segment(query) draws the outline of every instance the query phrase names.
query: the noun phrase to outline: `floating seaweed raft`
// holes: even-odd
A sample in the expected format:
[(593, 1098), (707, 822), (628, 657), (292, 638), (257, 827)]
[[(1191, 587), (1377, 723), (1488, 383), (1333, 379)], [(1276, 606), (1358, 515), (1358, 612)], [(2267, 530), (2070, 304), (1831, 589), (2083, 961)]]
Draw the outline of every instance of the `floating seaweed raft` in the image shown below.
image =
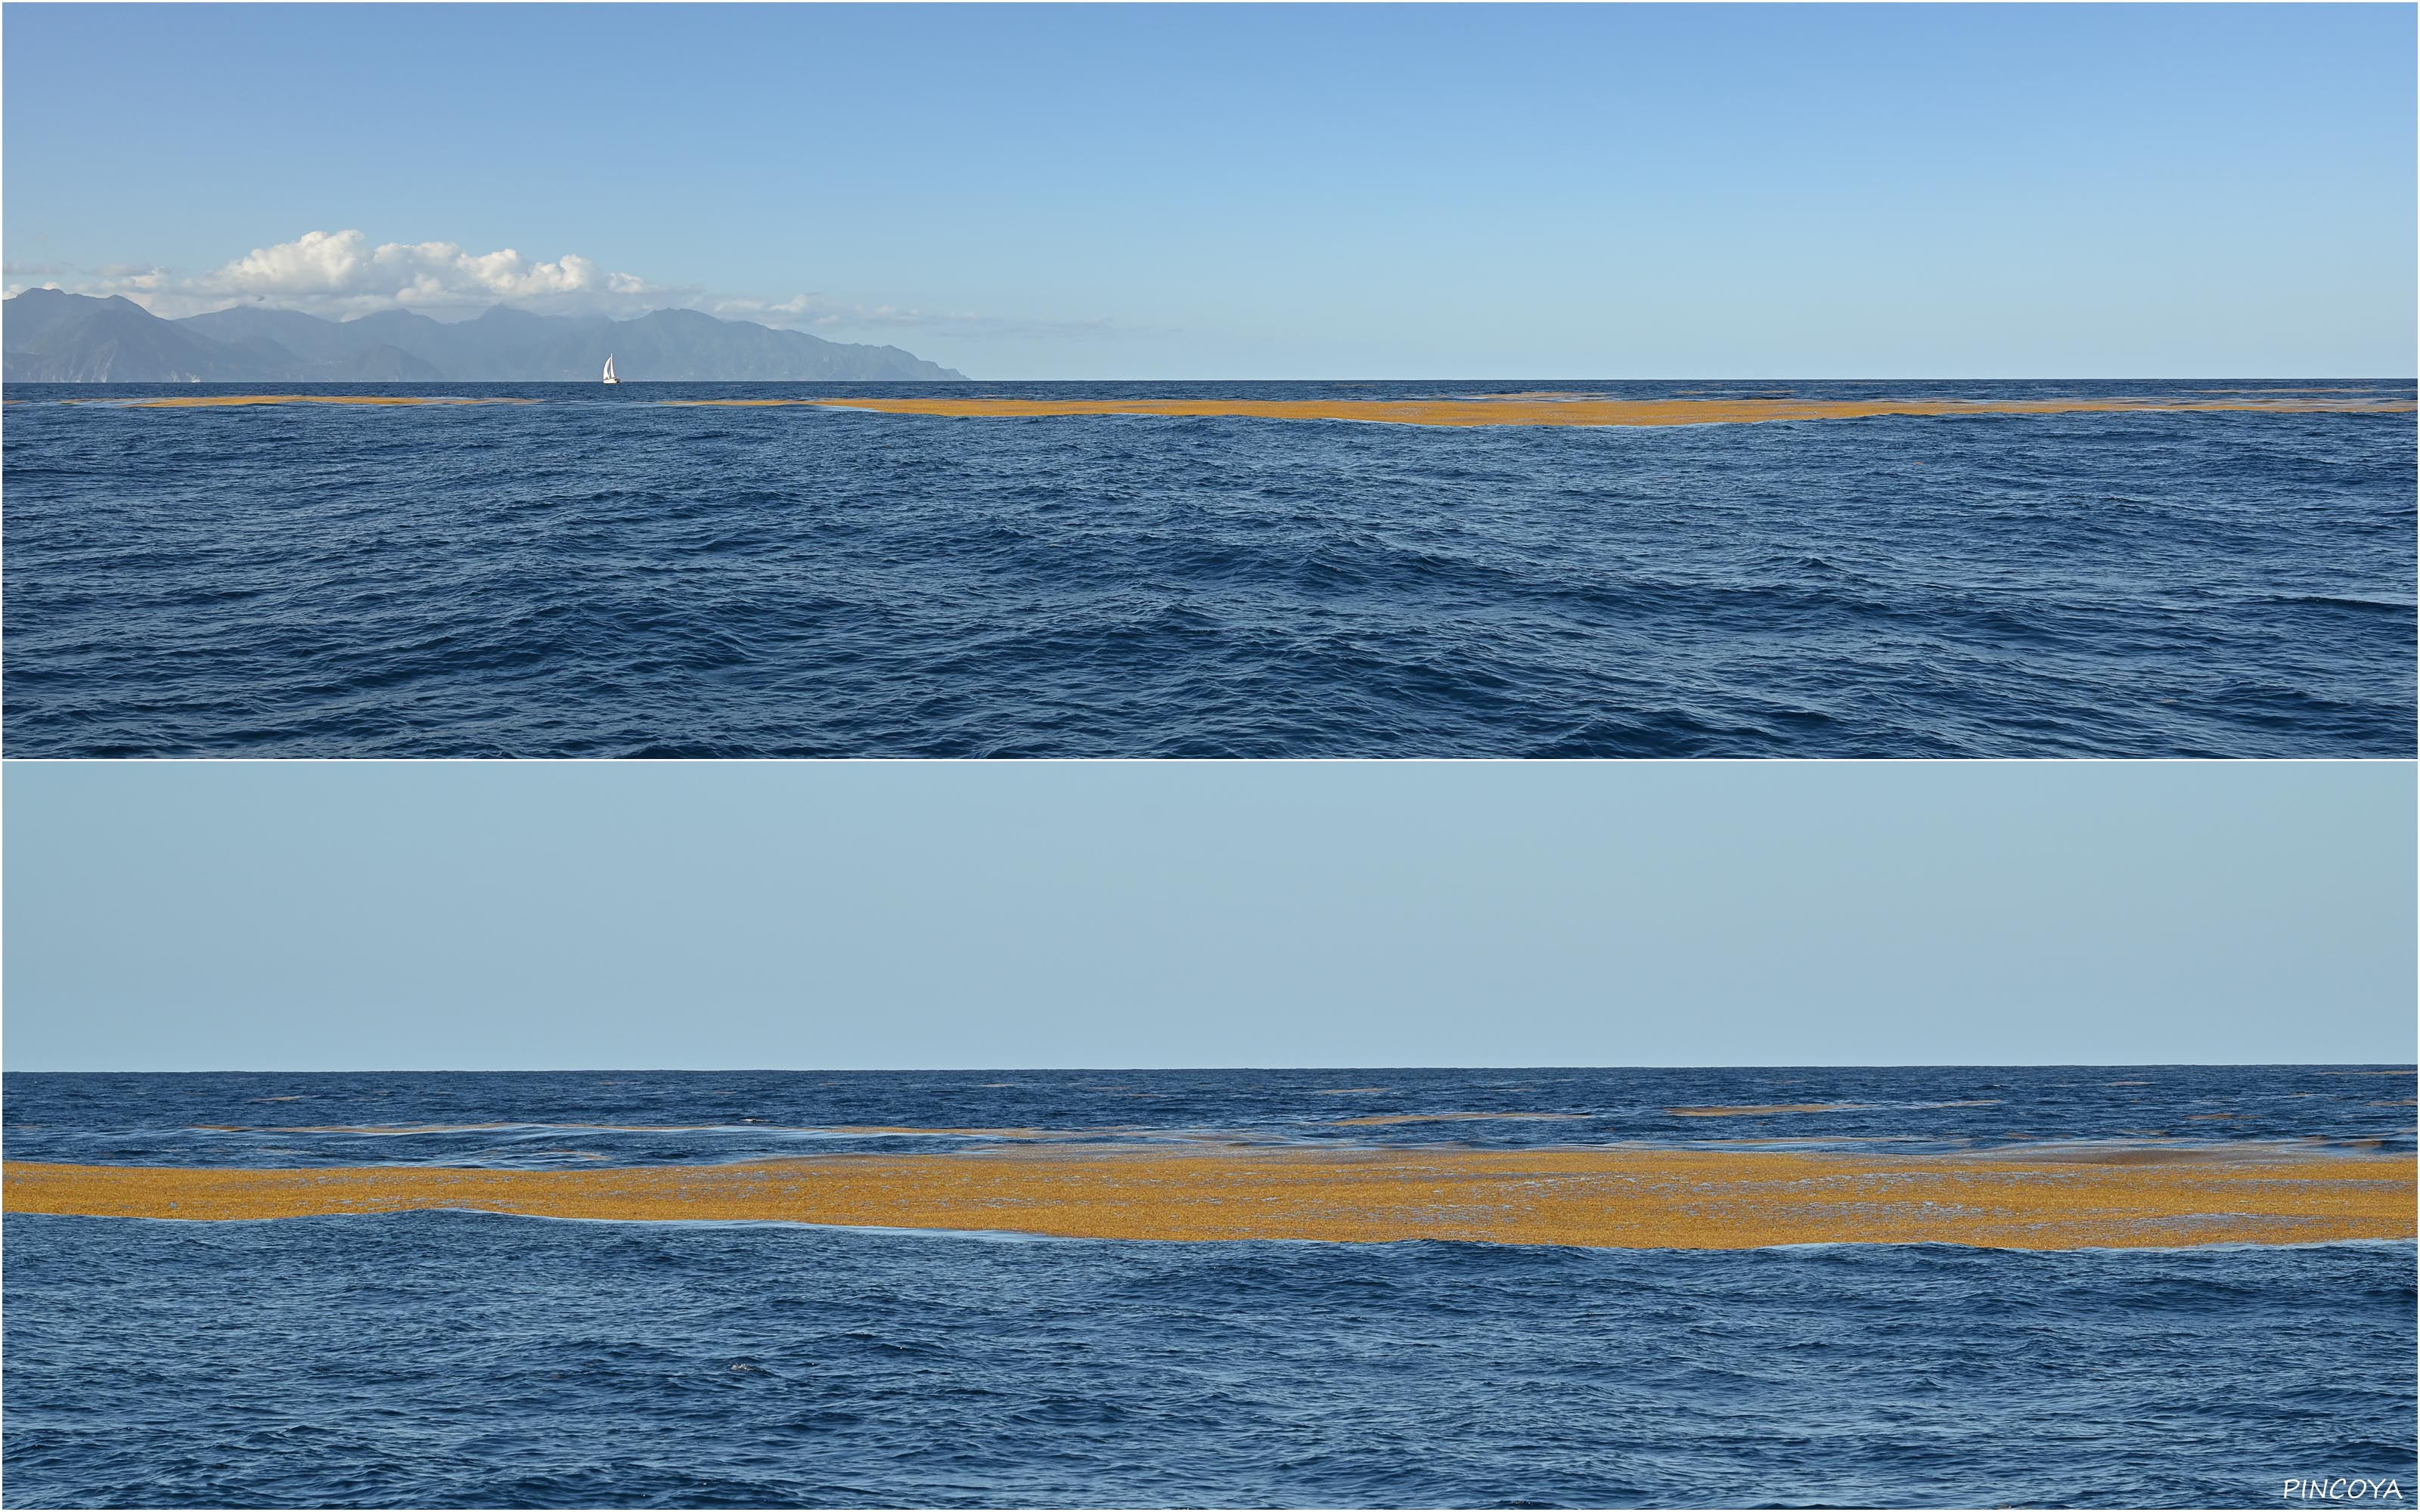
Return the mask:
[[(929, 418), (998, 419), (1137, 417), (1350, 421), (1425, 426), (1658, 426), (1899, 417), (2042, 416), (2096, 413), (2413, 413), (2414, 402), (2397, 396), (2346, 391), (2261, 391), (2151, 396), (2044, 398), (1807, 400), (1772, 397), (1624, 399), (1583, 393), (1548, 392), (1411, 399), (1034, 399), (983, 397), (745, 397), (656, 401), (665, 408), (836, 409)], [(133, 409), (318, 405), (391, 406), (528, 404), (546, 401), (520, 397), (285, 393), (174, 396), (70, 402)]]
[(1630, 1248), (1729, 1249), (1816, 1242), (1942, 1242), (1997, 1248), (2169, 1247), (2225, 1242), (2289, 1243), (2414, 1236), (2415, 1165), (2411, 1155), (2322, 1153), (2283, 1145), (2186, 1148), (2091, 1146), (1987, 1156), (1877, 1157), (1677, 1149), (1101, 1150), (1053, 1147), (919, 1156), (840, 1156), (737, 1165), (557, 1170), (380, 1166), (309, 1169), (101, 1166), (14, 1162), (5, 1166), (7, 1211), (178, 1219), (251, 1219), (450, 1208), (562, 1217), (633, 1220), (732, 1219), (1140, 1240), (1455, 1241)]
[(2265, 396), (2225, 394), (2072, 399), (1813, 400), (1758, 398), (1630, 400), (1580, 393), (1546, 393), (1427, 399), (1357, 400), (894, 398), (715, 399), (667, 402), (688, 406), (757, 408), (798, 406), (847, 409), (909, 416), (999, 419), (1084, 416), (1202, 417), (1350, 421), (1435, 426), (1655, 426), (1897, 417), (2065, 415), (2086, 413), (2279, 412), (2284, 413), (2410, 413), (2414, 404), (2397, 397), (2315, 392)]

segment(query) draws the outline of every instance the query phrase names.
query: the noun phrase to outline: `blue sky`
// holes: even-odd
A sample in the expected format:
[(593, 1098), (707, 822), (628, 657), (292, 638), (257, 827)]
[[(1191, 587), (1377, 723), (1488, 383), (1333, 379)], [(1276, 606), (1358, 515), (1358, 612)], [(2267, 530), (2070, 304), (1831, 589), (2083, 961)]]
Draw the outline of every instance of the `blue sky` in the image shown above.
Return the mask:
[[(681, 302), (905, 347), (983, 378), (1431, 377), (2412, 376), (2414, 365), (2414, 8), (2409, 6), (1346, 7), (11, 6), (5, 20), (5, 213), (8, 282), (130, 291), (173, 312), (248, 297), (348, 314), (396, 296), (396, 269), (430, 274), (421, 299), (441, 313), (514, 287), (539, 307)], [(360, 233), (342, 276), (288, 245), (308, 233)]]
[(303, 764), (15, 763), (7, 769), (6, 1057), (14, 1070), (679, 1068), (2411, 1061), (2414, 1053), (2415, 791), (2411, 764)]

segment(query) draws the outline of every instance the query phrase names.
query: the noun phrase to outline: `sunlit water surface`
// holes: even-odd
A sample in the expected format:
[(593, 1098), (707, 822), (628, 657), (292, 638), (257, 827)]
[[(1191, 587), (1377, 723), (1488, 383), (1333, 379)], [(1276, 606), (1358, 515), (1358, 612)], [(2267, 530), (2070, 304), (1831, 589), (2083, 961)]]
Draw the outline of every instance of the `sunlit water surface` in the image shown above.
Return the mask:
[[(534, 405), (132, 409), (93, 400), (240, 391), (226, 387), (11, 386), (6, 428), (6, 732), (11, 754), (574, 755), (2408, 756), (2415, 748), (2414, 424), (2411, 413), (2140, 413), (1862, 419), (1655, 428), (1432, 428), (1324, 420), (1124, 417), (956, 420), (818, 409), (676, 408), (661, 400), (861, 393), (1382, 399), (1536, 389), (1507, 384), (359, 385), (347, 392), (526, 396)], [(2291, 383), (1553, 384), (1625, 397), (2032, 398), (2302, 391)], [(2406, 384), (2361, 384), (2365, 400), (2412, 396)]]
[[(215, 1224), (13, 1215), (5, 1274), (7, 1505), (939, 1505), (2274, 1504), (2288, 1476), (2414, 1476), (2414, 1255), (2409, 1242), (2039, 1254), (1925, 1245), (1649, 1253), (1461, 1244), (1166, 1243), (830, 1230), (782, 1225), (611, 1224), (442, 1211)], [(569, 1165), (729, 1160), (833, 1149), (987, 1148), (1041, 1134), (1113, 1142), (1721, 1143), (1912, 1149), (2251, 1139), (2411, 1151), (2411, 1068), (1606, 1071), (7, 1076), (8, 1158), (138, 1164)], [(1345, 1122), (1445, 1113), (1502, 1115), (1426, 1122)]]

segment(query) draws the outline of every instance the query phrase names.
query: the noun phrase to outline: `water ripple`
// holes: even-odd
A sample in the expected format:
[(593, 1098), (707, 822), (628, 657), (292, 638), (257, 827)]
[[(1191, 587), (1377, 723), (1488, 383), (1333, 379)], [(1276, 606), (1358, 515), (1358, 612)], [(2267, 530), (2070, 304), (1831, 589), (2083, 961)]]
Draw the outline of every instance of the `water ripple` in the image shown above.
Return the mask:
[(488, 1214), (429, 1213), (214, 1226), (14, 1216), (6, 1273), (9, 1505), (1509, 1506), (1885, 1504), (2271, 1505), (2282, 1477), (2316, 1469), (2412, 1480), (2413, 1261), (2410, 1244), (2043, 1255), (1901, 1245), (1735, 1253), (1609, 1252), (1453, 1245), (1031, 1243), (738, 1226), (564, 1224)]
[[(12, 388), (7, 443), (7, 742), (15, 755), (2054, 755), (2410, 756), (2415, 745), (2414, 454), (2409, 415), (2230, 413), (1888, 419), (1644, 430), (1443, 429), (1242, 419), (939, 420), (844, 411), (668, 409), (644, 384), (605, 402), (589, 387), (531, 385), (532, 406), (133, 410), (46, 402), (52, 392)], [(2134, 387), (1905, 384), (1909, 396)], [(1153, 386), (1318, 398), (1333, 384)]]

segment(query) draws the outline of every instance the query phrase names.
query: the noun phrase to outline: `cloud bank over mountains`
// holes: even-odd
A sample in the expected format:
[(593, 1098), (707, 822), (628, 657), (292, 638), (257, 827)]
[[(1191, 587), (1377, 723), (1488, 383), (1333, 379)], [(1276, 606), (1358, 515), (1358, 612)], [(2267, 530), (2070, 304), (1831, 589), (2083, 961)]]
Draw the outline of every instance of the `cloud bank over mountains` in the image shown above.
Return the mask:
[(592, 260), (573, 254), (553, 261), (536, 261), (510, 248), (476, 255), (449, 241), (372, 245), (358, 229), (333, 233), (312, 232), (291, 241), (255, 250), (178, 290), (190, 297), (271, 302), (326, 316), (368, 314), (389, 309), (482, 308), (499, 302), (524, 304), (638, 299), (663, 292), (632, 274), (606, 271)]
[(573, 253), (540, 261), (511, 248), (475, 255), (450, 241), (373, 243), (361, 230), (312, 231), (288, 241), (262, 247), (199, 275), (124, 263), (85, 270), (47, 264), (8, 264), (5, 291), (10, 297), (31, 286), (100, 296), (119, 295), (157, 316), (172, 319), (241, 306), (296, 310), (339, 321), (396, 310), (443, 318), (465, 317), (502, 303), (538, 313), (627, 318), (661, 309), (688, 309), (782, 329), (809, 330), (842, 327), (943, 330), (972, 336), (1083, 335), (1109, 330), (1107, 320), (1028, 321), (898, 306), (854, 304), (803, 292), (782, 301), (717, 293), (693, 285), (659, 284)]

